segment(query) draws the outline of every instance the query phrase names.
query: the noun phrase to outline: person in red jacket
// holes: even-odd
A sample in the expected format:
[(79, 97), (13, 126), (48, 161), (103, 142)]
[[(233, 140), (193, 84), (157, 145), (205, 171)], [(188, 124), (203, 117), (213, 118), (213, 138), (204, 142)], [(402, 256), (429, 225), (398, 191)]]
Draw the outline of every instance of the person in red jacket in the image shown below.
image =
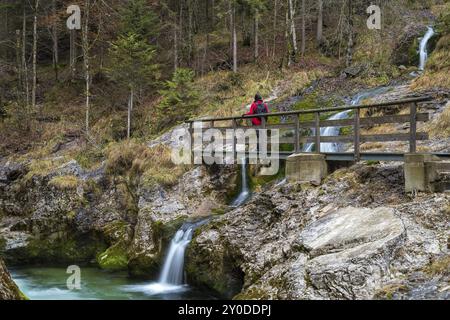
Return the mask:
[[(269, 109), (267, 105), (263, 100), (262, 96), (258, 93), (255, 95), (255, 99), (250, 108), (250, 111), (244, 115), (257, 115), (261, 114), (261, 115), (269, 113)], [(251, 118), (252, 124), (254, 126), (261, 126), (262, 122), (262, 117), (253, 117), (255, 118)], [(257, 142), (256, 149), (257, 153), (260, 149), (259, 133), (259, 129), (257, 129), (256, 132)], [(267, 116), (265, 119), (267, 120)]]
[[(250, 108), (250, 111), (244, 115), (253, 115), (260, 114), (269, 113), (269, 109), (266, 103), (265, 104), (262, 97), (258, 92), (255, 96), (255, 99)], [(256, 117), (251, 119), (253, 126), (260, 126), (262, 123), (262, 117)]]

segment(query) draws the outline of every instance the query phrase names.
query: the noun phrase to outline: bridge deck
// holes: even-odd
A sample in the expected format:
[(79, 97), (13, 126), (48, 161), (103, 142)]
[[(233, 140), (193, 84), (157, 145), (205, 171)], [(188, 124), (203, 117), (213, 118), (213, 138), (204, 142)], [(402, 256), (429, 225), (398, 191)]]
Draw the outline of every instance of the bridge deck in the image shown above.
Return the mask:
[[(360, 161), (392, 161), (403, 162), (406, 153), (396, 153), (374, 152), (369, 152), (365, 153), (363, 151), (360, 155)], [(340, 152), (338, 153), (320, 153), (326, 155), (326, 160), (331, 161), (356, 161), (354, 152)], [(295, 152), (280, 151), (278, 155), (274, 155), (274, 157), (280, 159), (285, 160), (291, 155), (295, 154)], [(450, 160), (450, 153), (428, 153), (438, 157), (442, 160)], [(253, 157), (259, 159), (259, 153), (246, 151), (245, 154), (246, 159)], [(271, 158), (272, 156), (269, 151), (266, 158)], [(242, 154), (240, 153), (236, 155), (239, 157)]]

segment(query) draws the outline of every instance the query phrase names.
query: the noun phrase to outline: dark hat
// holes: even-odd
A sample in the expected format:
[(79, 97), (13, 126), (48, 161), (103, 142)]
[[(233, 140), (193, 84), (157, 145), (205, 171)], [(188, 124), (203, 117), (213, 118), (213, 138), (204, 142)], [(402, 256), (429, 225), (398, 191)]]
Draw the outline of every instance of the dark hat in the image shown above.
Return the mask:
[(263, 99), (260, 93), (256, 93), (255, 97), (255, 101), (262, 101)]

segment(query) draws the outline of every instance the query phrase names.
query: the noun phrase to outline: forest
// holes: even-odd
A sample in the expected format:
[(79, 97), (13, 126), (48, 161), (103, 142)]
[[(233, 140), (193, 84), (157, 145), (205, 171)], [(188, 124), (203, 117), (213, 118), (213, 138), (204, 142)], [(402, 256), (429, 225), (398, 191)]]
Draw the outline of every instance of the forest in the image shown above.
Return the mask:
[[(261, 77), (262, 82), (271, 80), (273, 73), (294, 70), (342, 68), (364, 64), (367, 75), (373, 71), (376, 77), (390, 75), (393, 37), (412, 17), (402, 12), (405, 7), (415, 9), (430, 6), (431, 1), (377, 1), (383, 7), (382, 30), (368, 30), (367, 25), (369, 1), (355, 0), (318, 1), (304, 0), (244, 0), (234, 1), (206, 0), (152, 1), (139, 0), (127, 1), (17, 1), (3, 0), (0, 5), (1, 15), (0, 69), (2, 73), (0, 99), (2, 133), (8, 138), (2, 142), (1, 153), (8, 153), (8, 148), (30, 148), (30, 140), (41, 141), (48, 124), (63, 123), (69, 134), (80, 136), (98, 145), (104, 137), (97, 131), (105, 131), (106, 122), (113, 126), (110, 136), (111, 140), (152, 135), (190, 117), (214, 102), (193, 87), (194, 80), (219, 71), (233, 71), (224, 87), (240, 85), (243, 77)], [(263, 74), (267, 71), (273, 71), (269, 79)], [(76, 5), (77, 10), (71, 10), (71, 5)]]

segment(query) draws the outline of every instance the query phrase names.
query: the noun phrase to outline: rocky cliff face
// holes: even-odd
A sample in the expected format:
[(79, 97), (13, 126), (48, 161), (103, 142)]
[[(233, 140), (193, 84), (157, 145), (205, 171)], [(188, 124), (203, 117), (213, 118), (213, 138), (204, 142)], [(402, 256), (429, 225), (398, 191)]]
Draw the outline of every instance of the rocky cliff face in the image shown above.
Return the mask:
[(164, 248), (179, 226), (187, 219), (193, 219), (219, 209), (227, 200), (225, 195), (235, 188), (236, 175), (233, 167), (217, 167), (213, 168), (197, 167), (189, 171), (172, 187), (138, 185), (135, 190), (129, 190), (105, 172), (104, 167), (94, 170), (84, 170), (73, 160), (59, 164), (60, 159), (49, 159), (52, 163), (52, 169), (37, 171), (35, 163), (23, 162), (1, 162), (0, 167), (0, 252), (8, 264), (53, 263), (64, 264), (73, 262), (82, 263), (94, 262), (104, 269), (113, 270), (128, 269), (132, 275), (153, 275), (158, 272)]
[(0, 262), (0, 300), (20, 300), (25, 299), (25, 297), (20, 291), (17, 286), (13, 281), (6, 268), (6, 267), (1, 259)]
[(188, 250), (187, 269), (191, 281), (214, 289), (226, 296), (241, 299), (361, 299), (384, 298), (450, 298), (448, 266), (448, 253), (450, 198), (448, 194), (420, 195), (410, 197), (404, 194), (402, 185), (403, 175), (401, 166), (389, 165), (356, 165), (347, 169), (340, 169), (328, 177), (323, 185), (287, 184), (269, 187), (257, 195), (245, 206), (225, 214), (202, 228), (197, 234)]

